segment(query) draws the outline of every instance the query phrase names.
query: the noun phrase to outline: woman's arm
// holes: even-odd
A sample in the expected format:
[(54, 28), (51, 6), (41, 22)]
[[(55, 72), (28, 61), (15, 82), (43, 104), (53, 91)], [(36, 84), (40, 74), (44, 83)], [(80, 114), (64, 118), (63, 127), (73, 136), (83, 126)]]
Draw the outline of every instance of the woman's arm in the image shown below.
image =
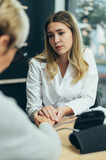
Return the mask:
[(62, 107), (58, 107), (57, 110), (56, 122), (59, 122), (62, 118), (63, 117), (66, 115), (73, 114), (74, 114), (73, 109), (72, 111), (71, 107), (67, 106), (60, 106)]
[(41, 73), (40, 62), (36, 61), (33, 57), (29, 63), (29, 68), (27, 76), (26, 88), (27, 98), (27, 105), (26, 110), (29, 116), (32, 121), (34, 120), (33, 117), (34, 113), (39, 110), (43, 107), (42, 104), (42, 84)]
[(79, 97), (65, 104), (65, 105), (70, 107), (73, 111), (75, 115), (77, 115), (84, 111), (88, 109), (92, 106), (94, 105), (97, 91), (98, 81), (98, 74), (96, 65), (93, 53), (90, 49), (86, 49), (85, 54), (85, 59), (89, 65), (89, 69), (85, 76), (84, 75), (84, 80), (83, 84)]
[(32, 59), (29, 64), (29, 68), (27, 78), (26, 88), (27, 94), (27, 107), (26, 109), (29, 115), (30, 119), (34, 122), (35, 122), (34, 119), (34, 114), (37, 113), (40, 115), (43, 115), (47, 117), (47, 118), (51, 118), (51, 120), (55, 120), (56, 115), (57, 111), (54, 107), (50, 105), (46, 106), (43, 106), (42, 103), (43, 96), (42, 95), (42, 85), (43, 81), (42, 83), (41, 69), (40, 62), (39, 62), (34, 59)]

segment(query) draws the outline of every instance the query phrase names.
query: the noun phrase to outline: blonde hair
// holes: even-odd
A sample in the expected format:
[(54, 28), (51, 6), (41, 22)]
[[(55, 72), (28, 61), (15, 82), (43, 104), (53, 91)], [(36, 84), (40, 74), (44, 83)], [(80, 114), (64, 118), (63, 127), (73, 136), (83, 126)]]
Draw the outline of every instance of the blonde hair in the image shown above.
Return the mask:
[(23, 43), (26, 41), (29, 31), (29, 21), (28, 17), (25, 12), (23, 7), (19, 1), (15, 0), (0, 0), (0, 36), (4, 34), (9, 35), (10, 37), (10, 41), (9, 46), (16, 46), (18, 48), (22, 47)]
[(68, 54), (68, 59), (70, 63), (74, 66), (75, 70), (75, 74), (73, 79), (71, 83), (73, 84), (77, 82), (83, 78), (85, 74), (88, 70), (88, 63), (85, 61), (83, 55), (84, 57), (83, 43), (81, 33), (76, 20), (74, 16), (70, 13), (66, 11), (59, 11), (59, 12), (51, 14), (47, 20), (46, 19), (45, 28), (45, 33), (46, 31), (45, 38), (45, 48), (43, 52), (39, 55), (38, 55), (34, 58), (43, 62), (47, 60), (46, 69), (49, 74), (51, 81), (57, 73), (58, 71), (57, 67), (58, 59), (59, 56), (58, 55), (52, 48), (49, 42), (48, 36), (47, 35), (47, 31), (48, 25), (52, 22), (59, 22), (63, 23), (69, 27), (72, 32), (73, 40), (73, 45), (71, 49)]

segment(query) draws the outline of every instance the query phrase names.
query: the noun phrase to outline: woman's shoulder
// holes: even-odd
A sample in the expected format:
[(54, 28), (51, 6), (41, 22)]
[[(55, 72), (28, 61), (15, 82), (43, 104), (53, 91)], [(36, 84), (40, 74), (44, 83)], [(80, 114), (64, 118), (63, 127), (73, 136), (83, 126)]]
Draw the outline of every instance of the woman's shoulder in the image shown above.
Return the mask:
[(94, 57), (94, 53), (93, 53), (92, 49), (88, 48), (85, 48), (83, 51), (85, 60), (87, 58), (88, 59), (89, 57), (89, 59), (93, 57)]
[(38, 67), (43, 68), (41, 67), (46, 66), (46, 62), (42, 61), (40, 61), (34, 57), (29, 60), (29, 65)]
[(87, 55), (90, 54), (88, 55), (92, 54), (93, 54), (93, 53), (92, 49), (91, 49), (87, 47), (83, 49), (84, 55)]
[(29, 59), (29, 64), (38, 64), (39, 66), (40, 62), (34, 57), (33, 57)]
[(84, 54), (84, 58), (89, 64), (93, 62), (93, 64), (95, 60), (94, 53), (92, 50), (93, 49), (87, 48), (85, 48)]

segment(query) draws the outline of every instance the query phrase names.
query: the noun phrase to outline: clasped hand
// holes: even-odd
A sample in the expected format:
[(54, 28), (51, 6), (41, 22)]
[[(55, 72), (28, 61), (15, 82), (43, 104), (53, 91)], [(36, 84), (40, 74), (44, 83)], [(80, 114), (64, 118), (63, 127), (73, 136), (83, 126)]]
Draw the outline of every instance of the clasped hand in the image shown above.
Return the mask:
[(55, 123), (59, 122), (62, 117), (67, 113), (69, 113), (67, 111), (68, 109), (70, 114), (71, 112), (71, 108), (70, 108), (66, 106), (62, 106), (57, 108), (57, 109), (52, 106), (46, 106), (44, 107), (40, 110), (34, 114), (34, 120), (37, 126), (39, 126), (40, 123), (45, 123), (43, 122), (49, 123), (53, 126)]

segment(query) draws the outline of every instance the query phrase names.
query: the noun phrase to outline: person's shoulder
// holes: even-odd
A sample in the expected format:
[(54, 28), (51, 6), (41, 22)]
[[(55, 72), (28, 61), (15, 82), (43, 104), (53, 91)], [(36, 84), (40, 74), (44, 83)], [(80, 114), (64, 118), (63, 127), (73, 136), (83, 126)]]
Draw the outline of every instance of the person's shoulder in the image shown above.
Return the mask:
[(5, 94), (4, 96), (4, 93), (0, 91), (0, 100), (1, 98), (0, 103), (1, 105), (8, 104), (8, 105), (14, 103), (16, 103), (16, 100), (14, 98), (6, 96)]
[[(14, 137), (16, 132), (25, 133), (25, 130), (29, 131), (27, 130), (31, 128), (33, 129), (34, 128), (27, 115), (18, 105), (15, 99), (11, 97), (9, 97), (5, 95), (0, 91), (0, 128), (1, 126), (2, 130), (6, 130), (4, 129), (7, 128), (5, 129), (9, 131), (6, 133), (4, 134), (8, 134), (8, 132), (11, 132), (13, 134), (14, 132)], [(14, 131), (11, 129), (14, 128)], [(5, 124), (5, 128), (4, 127)]]
[(30, 67), (34, 67), (35, 69), (35, 67), (40, 69), (45, 68), (46, 68), (46, 66), (47, 62), (45, 61), (41, 61), (37, 59), (35, 57), (33, 58), (29, 61), (29, 65)]
[(31, 58), (29, 62), (30, 65), (32, 65), (42, 68), (42, 66), (46, 66), (46, 62), (37, 60), (35, 57), (33, 58)]
[(33, 64), (40, 65), (40, 62), (34, 57), (29, 59), (29, 64)]
[(41, 64), (38, 60), (34, 59), (36, 58), (34, 57), (30, 59), (29, 62), (29, 67), (32, 68), (39, 68), (40, 70), (41, 66), (40, 68)]
[(85, 59), (88, 58), (86, 59), (94, 58), (94, 54), (92, 50), (89, 48), (85, 48), (83, 52), (84, 53), (84, 57)]
[(15, 99), (11, 97), (9, 97), (5, 95), (0, 91), (0, 113), (2, 113), (2, 117), (4, 115), (5, 117), (7, 113), (10, 114), (15, 110), (17, 110), (17, 108), (19, 108)]
[(87, 47), (83, 49), (84, 55), (88, 55), (93, 54), (93, 51), (89, 48)]
[(84, 52), (84, 59), (88, 62), (86, 63), (91, 64), (95, 62), (94, 51), (93, 53), (92, 49), (88, 48), (86, 48)]

